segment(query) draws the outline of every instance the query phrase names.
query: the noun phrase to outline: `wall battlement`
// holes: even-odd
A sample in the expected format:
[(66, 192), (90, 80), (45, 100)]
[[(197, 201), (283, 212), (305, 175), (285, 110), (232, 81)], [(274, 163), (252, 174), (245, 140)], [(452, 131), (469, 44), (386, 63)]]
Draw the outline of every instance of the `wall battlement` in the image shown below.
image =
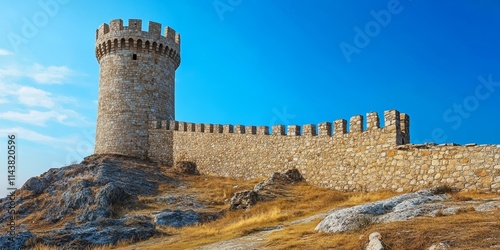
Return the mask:
[(175, 62), (177, 68), (180, 64), (180, 35), (173, 29), (167, 26), (164, 31), (164, 36), (161, 35), (161, 24), (149, 21), (149, 27), (147, 31), (142, 31), (142, 20), (138, 19), (129, 19), (128, 26), (124, 26), (122, 19), (116, 19), (111, 21), (109, 25), (105, 23), (100, 26), (96, 31), (96, 46), (95, 51), (97, 60), (100, 61), (103, 56), (107, 54), (114, 53), (118, 50), (129, 50), (135, 53), (149, 53), (169, 57)]
[(160, 129), (185, 132), (218, 133), (231, 134), (264, 135), (297, 136), (332, 136), (336, 137), (343, 136), (350, 136), (351, 134), (364, 133), (376, 130), (387, 132), (392, 132), (396, 135), (399, 135), (400, 139), (395, 141), (396, 145), (404, 144), (409, 142), (409, 116), (396, 110), (384, 111), (384, 127), (381, 128), (378, 113), (372, 112), (367, 114), (366, 130), (363, 129), (363, 116), (357, 115), (350, 118), (350, 127), (348, 132), (347, 127), (347, 121), (343, 119), (339, 119), (332, 122), (323, 122), (316, 125), (312, 124), (306, 124), (301, 126), (297, 125), (273, 125), (271, 132), (269, 126), (252, 126), (224, 124), (198, 124), (179, 121), (162, 120), (158, 121), (154, 120), (150, 121), (150, 129)]

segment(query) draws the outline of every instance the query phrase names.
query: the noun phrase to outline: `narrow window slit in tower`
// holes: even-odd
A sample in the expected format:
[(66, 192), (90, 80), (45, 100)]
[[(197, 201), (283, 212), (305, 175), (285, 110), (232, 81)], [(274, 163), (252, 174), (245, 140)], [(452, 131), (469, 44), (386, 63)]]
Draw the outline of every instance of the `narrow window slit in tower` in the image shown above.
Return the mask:
[(132, 59), (135, 60), (137, 60), (137, 54), (133, 54), (133, 55)]

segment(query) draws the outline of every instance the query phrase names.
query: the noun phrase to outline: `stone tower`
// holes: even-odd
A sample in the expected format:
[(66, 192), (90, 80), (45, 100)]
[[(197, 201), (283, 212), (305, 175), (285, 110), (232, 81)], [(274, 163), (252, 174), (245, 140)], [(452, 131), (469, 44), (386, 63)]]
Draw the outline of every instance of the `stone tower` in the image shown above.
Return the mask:
[(124, 27), (122, 19), (113, 20), (109, 24), (102, 24), (96, 32), (95, 54), (100, 65), (100, 77), (98, 103), (98, 111), (95, 148), (94, 154), (121, 154), (143, 158), (147, 157), (149, 144), (148, 139), (148, 128), (149, 120), (175, 120), (174, 95), (175, 71), (180, 64), (180, 35), (169, 27), (165, 28), (164, 35), (161, 34), (161, 24), (150, 21), (148, 31), (142, 31), (142, 21), (137, 19), (130, 19), (128, 25)]

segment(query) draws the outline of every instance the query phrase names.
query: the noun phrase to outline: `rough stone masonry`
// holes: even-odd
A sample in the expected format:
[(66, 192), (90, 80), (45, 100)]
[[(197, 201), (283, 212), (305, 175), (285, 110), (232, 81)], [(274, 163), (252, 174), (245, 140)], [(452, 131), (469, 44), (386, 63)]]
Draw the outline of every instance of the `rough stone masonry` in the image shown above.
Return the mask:
[(500, 192), (500, 145), (410, 144), (409, 116), (394, 110), (384, 112), (384, 127), (380, 126), (378, 113), (368, 113), (366, 117), (366, 129), (364, 129), (364, 117), (360, 115), (354, 116), (349, 120), (349, 130), (345, 119), (317, 124), (295, 125), (274, 125), (271, 132), (267, 126), (255, 126), (208, 124), (198, 124), (175, 121), (174, 96), (175, 71), (180, 63), (180, 35), (167, 26), (165, 34), (161, 35), (161, 24), (149, 22), (149, 31), (141, 31), (141, 20), (131, 19), (128, 26), (123, 26), (122, 20), (112, 20), (110, 25), (104, 24), (97, 30), (96, 55), (101, 67), (95, 154), (113, 153), (145, 158), (172, 165), (177, 161), (191, 161), (196, 163), (201, 173), (247, 179), (268, 176), (275, 172), (297, 167), (309, 183), (338, 190), (355, 191), (373, 191), (377, 190), (414, 191), (420, 188), (445, 184), (456, 188), (489, 192)]

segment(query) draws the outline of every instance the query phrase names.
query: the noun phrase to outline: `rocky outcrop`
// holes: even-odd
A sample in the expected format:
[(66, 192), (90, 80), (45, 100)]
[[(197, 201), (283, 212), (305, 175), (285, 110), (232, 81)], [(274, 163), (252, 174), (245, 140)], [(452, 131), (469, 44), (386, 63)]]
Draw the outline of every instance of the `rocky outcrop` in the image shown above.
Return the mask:
[(438, 187), (437, 189), (426, 189), (413, 193), (405, 194), (384, 200), (342, 209), (339, 209), (332, 212), (316, 226), (315, 230), (325, 232), (338, 232), (355, 231), (363, 228), (371, 224), (383, 223), (408, 220), (416, 217), (425, 216), (431, 216), (455, 214), (472, 209), (478, 211), (491, 211), (497, 209), (498, 201), (492, 201), (480, 203), (473, 201), (468, 202), (466, 201), (458, 203), (452, 202), (447, 194), (440, 192)]
[[(200, 216), (192, 210), (182, 211), (170, 211), (164, 210), (153, 216), (140, 215), (130, 216), (123, 212), (143, 208), (146, 204), (140, 201), (137, 197), (152, 196), (157, 194), (159, 185), (168, 185), (174, 188), (179, 185), (179, 181), (165, 175), (156, 163), (123, 156), (107, 155), (105, 156), (89, 156), (81, 163), (50, 170), (40, 176), (29, 179), (22, 188), (17, 191), (16, 199), (13, 203), (17, 209), (17, 220), (21, 221), (29, 216), (34, 225), (44, 223), (51, 225), (64, 221), (66, 226), (49, 231), (39, 232), (29, 232), (27, 228), (20, 227), (11, 248), (3, 243), (9, 238), (5, 235), (0, 236), (1, 249), (18, 249), (28, 241), (30, 244), (41, 243), (66, 249), (82, 249), (92, 245), (112, 245), (123, 240), (132, 241), (144, 240), (156, 234), (155, 225), (168, 225), (178, 227), (195, 224), (201, 221)], [(10, 216), (3, 209), (0, 213), (0, 223), (4, 224)], [(1, 199), (0, 206), (4, 207), (11, 200)], [(207, 213), (204, 218), (212, 218)]]
[(263, 181), (256, 184), (253, 190), (247, 190), (235, 193), (230, 201), (230, 210), (247, 209), (253, 206), (259, 201), (266, 201), (271, 200), (279, 196), (279, 195), (274, 192), (283, 188), (283, 185), (288, 185), (303, 181), (305, 180), (297, 169), (291, 169), (285, 171), (281, 173), (276, 172), (269, 178)]

